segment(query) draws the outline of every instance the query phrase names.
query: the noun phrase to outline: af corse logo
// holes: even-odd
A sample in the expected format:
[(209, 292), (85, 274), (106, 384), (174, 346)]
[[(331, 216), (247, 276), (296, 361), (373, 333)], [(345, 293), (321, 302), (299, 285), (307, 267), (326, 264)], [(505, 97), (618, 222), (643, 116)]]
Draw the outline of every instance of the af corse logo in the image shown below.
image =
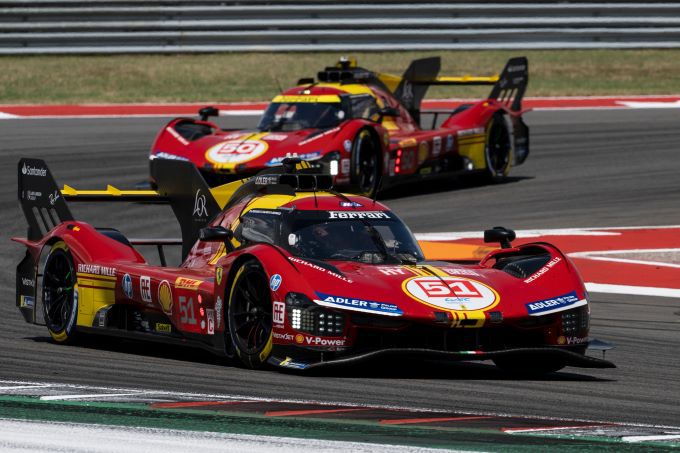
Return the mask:
[(206, 205), (206, 196), (203, 194), (201, 194), (201, 189), (198, 189), (196, 193), (195, 198), (193, 213), (192, 215), (200, 218), (207, 217), (208, 213)]

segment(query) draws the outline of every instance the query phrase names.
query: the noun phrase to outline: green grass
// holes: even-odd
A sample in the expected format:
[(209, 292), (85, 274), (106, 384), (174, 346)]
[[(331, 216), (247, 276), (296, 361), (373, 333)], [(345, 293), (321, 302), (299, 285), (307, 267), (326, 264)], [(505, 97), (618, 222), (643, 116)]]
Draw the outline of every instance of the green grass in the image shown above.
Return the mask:
[[(268, 100), (282, 88), (293, 86), (298, 78), (314, 76), (317, 71), (336, 62), (341, 53), (241, 53), (198, 55), (45, 56), (0, 56), (0, 103), (91, 103), (245, 101)], [(527, 96), (646, 94), (680, 94), (680, 50), (584, 50), (580, 51), (469, 51), (352, 53), (363, 67), (400, 75), (412, 59), (435, 55), (442, 55), (442, 75), (491, 75), (499, 72), (510, 56), (527, 55), (530, 65), (530, 80)], [(427, 96), (431, 98), (462, 97), (476, 98), (488, 93), (488, 87), (455, 88), (433, 87)]]

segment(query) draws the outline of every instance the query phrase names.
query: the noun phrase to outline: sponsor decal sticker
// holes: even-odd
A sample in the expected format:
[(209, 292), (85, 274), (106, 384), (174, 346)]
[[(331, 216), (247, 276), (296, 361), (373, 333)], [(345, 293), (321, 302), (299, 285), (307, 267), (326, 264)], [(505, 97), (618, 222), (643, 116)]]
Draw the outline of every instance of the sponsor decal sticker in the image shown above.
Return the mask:
[(345, 150), (345, 151), (350, 152), (352, 147), (352, 141), (348, 139), (347, 139), (343, 141), (343, 146)]
[(272, 336), (275, 339), (287, 341), (293, 341), (294, 337), (293, 335), (289, 333), (285, 333), (273, 332)]
[(498, 293), (490, 287), (478, 281), (462, 277), (413, 277), (403, 282), (402, 287), (409, 296), (428, 305), (454, 311), (473, 311), (487, 309), (496, 305), (500, 299)]
[(479, 273), (475, 271), (470, 269), (460, 268), (444, 267), (446, 268), (441, 268), (441, 270), (452, 276), (459, 276), (457, 275), (468, 276), (479, 277), (480, 275)]
[(295, 361), (289, 357), (286, 357), (284, 360), (279, 363), (279, 366), (295, 369), (304, 369), (308, 367), (307, 363), (299, 362)]
[(130, 275), (126, 273), (123, 277), (122, 280), (122, 289), (125, 296), (129, 299), (133, 299), (133, 288), (132, 279)]
[(566, 337), (566, 343), (569, 345), (575, 345), (584, 344), (588, 342), (588, 338), (586, 337)]
[(185, 146), (189, 144), (189, 141), (187, 140), (178, 133), (174, 128), (169, 126), (166, 129), (169, 133), (171, 135), (182, 144)]
[(211, 309), (206, 309), (207, 327), (207, 334), (212, 335), (214, 334), (215, 330), (215, 311)]
[(318, 139), (337, 132), (340, 130), (340, 127), (336, 127), (334, 128), (319, 134), (313, 135), (300, 142), (299, 141), (299, 145), (304, 145), (308, 143)]
[(453, 150), (454, 148), (454, 139), (453, 135), (447, 135), (445, 148), (446, 152), (449, 152)]
[(391, 316), (400, 316), (404, 313), (397, 305), (393, 304), (366, 300), (339, 296), (331, 295), (318, 292), (316, 293), (320, 300), (314, 301), (321, 305), (337, 308), (341, 307), (349, 310), (373, 313)]
[(466, 129), (458, 131), (457, 134), (458, 137), (464, 137), (468, 136), (473, 135), (483, 134), (485, 131), (484, 127), (480, 127), (478, 128)]
[(216, 323), (218, 328), (220, 328), (222, 319), (222, 316), (223, 302), (220, 296), (217, 296), (217, 299), (215, 305)]
[(341, 201), (340, 204), (341, 207), (363, 207), (363, 205), (357, 202), (353, 202)]
[(34, 201), (42, 197), (42, 193), (38, 191), (28, 190), (25, 195), (25, 199), (29, 200), (30, 201)]
[(163, 333), (170, 333), (172, 332), (172, 328), (171, 324), (161, 323), (155, 323), (154, 327), (156, 332)]
[(273, 291), (277, 291), (279, 288), (282, 282), (282, 278), (279, 274), (275, 274), (271, 276), (270, 281), (270, 289)]
[(210, 162), (216, 164), (225, 164), (227, 163), (234, 164), (246, 162), (254, 159), (264, 154), (268, 148), (267, 142), (259, 140), (230, 140), (215, 145), (207, 150), (204, 157)]
[(353, 281), (335, 272), (329, 270), (325, 268), (309, 262), (295, 257), (289, 257), (288, 260), (294, 263), (300, 264), (314, 269), (320, 272), (325, 273), (348, 283), (352, 283)]
[(28, 176), (34, 176), (45, 177), (47, 174), (47, 170), (44, 168), (36, 167), (32, 167), (24, 163), (23, 167), (22, 168), (22, 174)]
[(529, 277), (523, 281), (526, 283), (530, 283), (539, 278), (544, 274), (548, 272), (551, 268), (563, 260), (559, 257), (556, 257), (551, 260), (544, 266)]
[(572, 292), (552, 298), (525, 304), (527, 311), (530, 316), (538, 316), (546, 314), (549, 314), (585, 305), (588, 302), (584, 299), (579, 299), (577, 296), (576, 291), (572, 291)]
[(77, 272), (98, 275), (114, 277), (116, 276), (116, 268), (104, 266), (89, 264), (79, 263)]
[(152, 159), (162, 159), (173, 160), (187, 161), (191, 160), (185, 157), (165, 152), (160, 151), (153, 154), (149, 157)]
[(182, 289), (197, 290), (200, 285), (204, 281), (183, 277), (177, 277), (175, 284), (175, 288)]
[(160, 305), (162, 309), (166, 314), (172, 314), (173, 303), (171, 286), (167, 280), (163, 280), (159, 285), (157, 298)]
[(391, 218), (386, 212), (382, 211), (328, 211), (329, 215), (329, 219), (389, 219)]
[(289, 135), (283, 134), (267, 134), (266, 136), (262, 137), (263, 140), (270, 141), (282, 141), (287, 139)]
[(140, 276), (140, 290), (141, 298), (144, 302), (148, 303), (152, 303), (151, 292), (151, 284), (150, 277), (146, 276)]
[(273, 323), (280, 326), (284, 325), (285, 321), (285, 303), (283, 302), (275, 301), (273, 304)]
[(346, 342), (346, 338), (326, 338), (315, 336), (304, 336), (304, 344), (310, 346), (329, 346), (340, 347), (345, 346)]
[(265, 166), (276, 166), (281, 165), (284, 159), (289, 158), (299, 158), (306, 161), (315, 160), (321, 158), (321, 152), (316, 151), (312, 152), (299, 154), (295, 152), (288, 152), (285, 156), (277, 157), (273, 158), (266, 163), (265, 162)]
[(422, 142), (419, 144), (418, 151), (418, 157), (417, 155), (418, 161), (417, 159), (418, 165), (419, 165), (425, 161), (428, 157), (429, 153), (429, 146), (427, 142)]
[(33, 287), (35, 286), (35, 282), (34, 280), (29, 278), (21, 277), (22, 284), (25, 286)]
[(21, 295), (20, 300), (20, 307), (23, 308), (33, 308), (35, 305), (35, 301), (34, 297), (31, 296)]
[(440, 154), (441, 150), (441, 142), (442, 140), (440, 136), (438, 136), (433, 138), (433, 143), (432, 152), (434, 157), (436, 157)]
[(402, 267), (386, 266), (382, 266), (377, 269), (383, 274), (386, 275), (408, 275), (412, 273), (406, 269)]
[(413, 138), (409, 138), (409, 139), (402, 140), (398, 143), (400, 147), (404, 148), (409, 147), (414, 147), (417, 145), (417, 141)]
[(341, 174), (348, 174), (350, 170), (350, 159), (346, 158), (342, 158), (340, 162), (340, 170)]
[(221, 285), (222, 278), (223, 276), (223, 268), (220, 266), (219, 265), (216, 269), (215, 278), (217, 285)]
[(295, 335), (295, 342), (299, 344), (303, 344), (304, 342), (304, 336), (302, 334), (299, 334)]

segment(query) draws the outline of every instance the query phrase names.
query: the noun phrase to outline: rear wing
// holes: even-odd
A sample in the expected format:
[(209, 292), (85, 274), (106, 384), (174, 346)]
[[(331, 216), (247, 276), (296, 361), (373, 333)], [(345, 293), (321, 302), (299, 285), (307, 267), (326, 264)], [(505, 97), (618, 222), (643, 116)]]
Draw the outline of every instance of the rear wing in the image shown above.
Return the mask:
[(102, 202), (137, 202), (169, 204), (180, 225), (182, 237), (182, 258), (184, 259), (199, 236), (200, 229), (206, 226), (211, 219), (222, 210), (216, 198), (223, 200), (229, 197), (225, 192), (234, 191), (239, 183), (229, 188), (222, 186), (211, 190), (193, 164), (189, 162), (160, 159), (151, 160), (151, 173), (158, 186), (158, 190), (121, 190), (109, 185), (105, 190), (78, 190), (67, 185), (59, 189), (46, 163), (42, 160), (23, 158), (18, 163), (18, 195), (21, 206), (28, 223), (28, 240), (38, 241), (60, 223), (75, 220), (65, 201)]
[(521, 110), (521, 102), (525, 92), (528, 81), (528, 62), (526, 57), (516, 57), (509, 60), (500, 75), (484, 76), (439, 76), (441, 57), (432, 57), (412, 61), (401, 78), (385, 74), (376, 74), (382, 83), (390, 88), (395, 96), (417, 121), (420, 115), (420, 107), (427, 91), (430, 86), (469, 86), (494, 85), (488, 98), (495, 99), (505, 104), (512, 110), (517, 111)]

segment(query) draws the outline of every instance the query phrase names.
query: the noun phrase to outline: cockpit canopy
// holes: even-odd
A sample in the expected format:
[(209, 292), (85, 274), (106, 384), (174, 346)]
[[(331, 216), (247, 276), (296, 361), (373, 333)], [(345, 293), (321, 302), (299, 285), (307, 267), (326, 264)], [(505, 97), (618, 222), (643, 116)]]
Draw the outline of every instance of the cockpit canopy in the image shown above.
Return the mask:
[(325, 129), (335, 127), (345, 120), (358, 118), (367, 119), (375, 121), (379, 119), (380, 109), (374, 97), (368, 94), (361, 94), (357, 95), (278, 95), (267, 108), (257, 128), (262, 131), (294, 131), (304, 129)]
[(396, 264), (404, 262), (416, 262), (424, 259), (421, 249), (410, 231), (396, 215), (388, 211), (325, 211), (285, 209), (252, 209), (242, 216), (235, 232), (235, 239), (243, 245), (256, 242), (271, 243), (282, 247), (295, 256), (302, 258), (325, 260), (354, 261), (376, 264)]

